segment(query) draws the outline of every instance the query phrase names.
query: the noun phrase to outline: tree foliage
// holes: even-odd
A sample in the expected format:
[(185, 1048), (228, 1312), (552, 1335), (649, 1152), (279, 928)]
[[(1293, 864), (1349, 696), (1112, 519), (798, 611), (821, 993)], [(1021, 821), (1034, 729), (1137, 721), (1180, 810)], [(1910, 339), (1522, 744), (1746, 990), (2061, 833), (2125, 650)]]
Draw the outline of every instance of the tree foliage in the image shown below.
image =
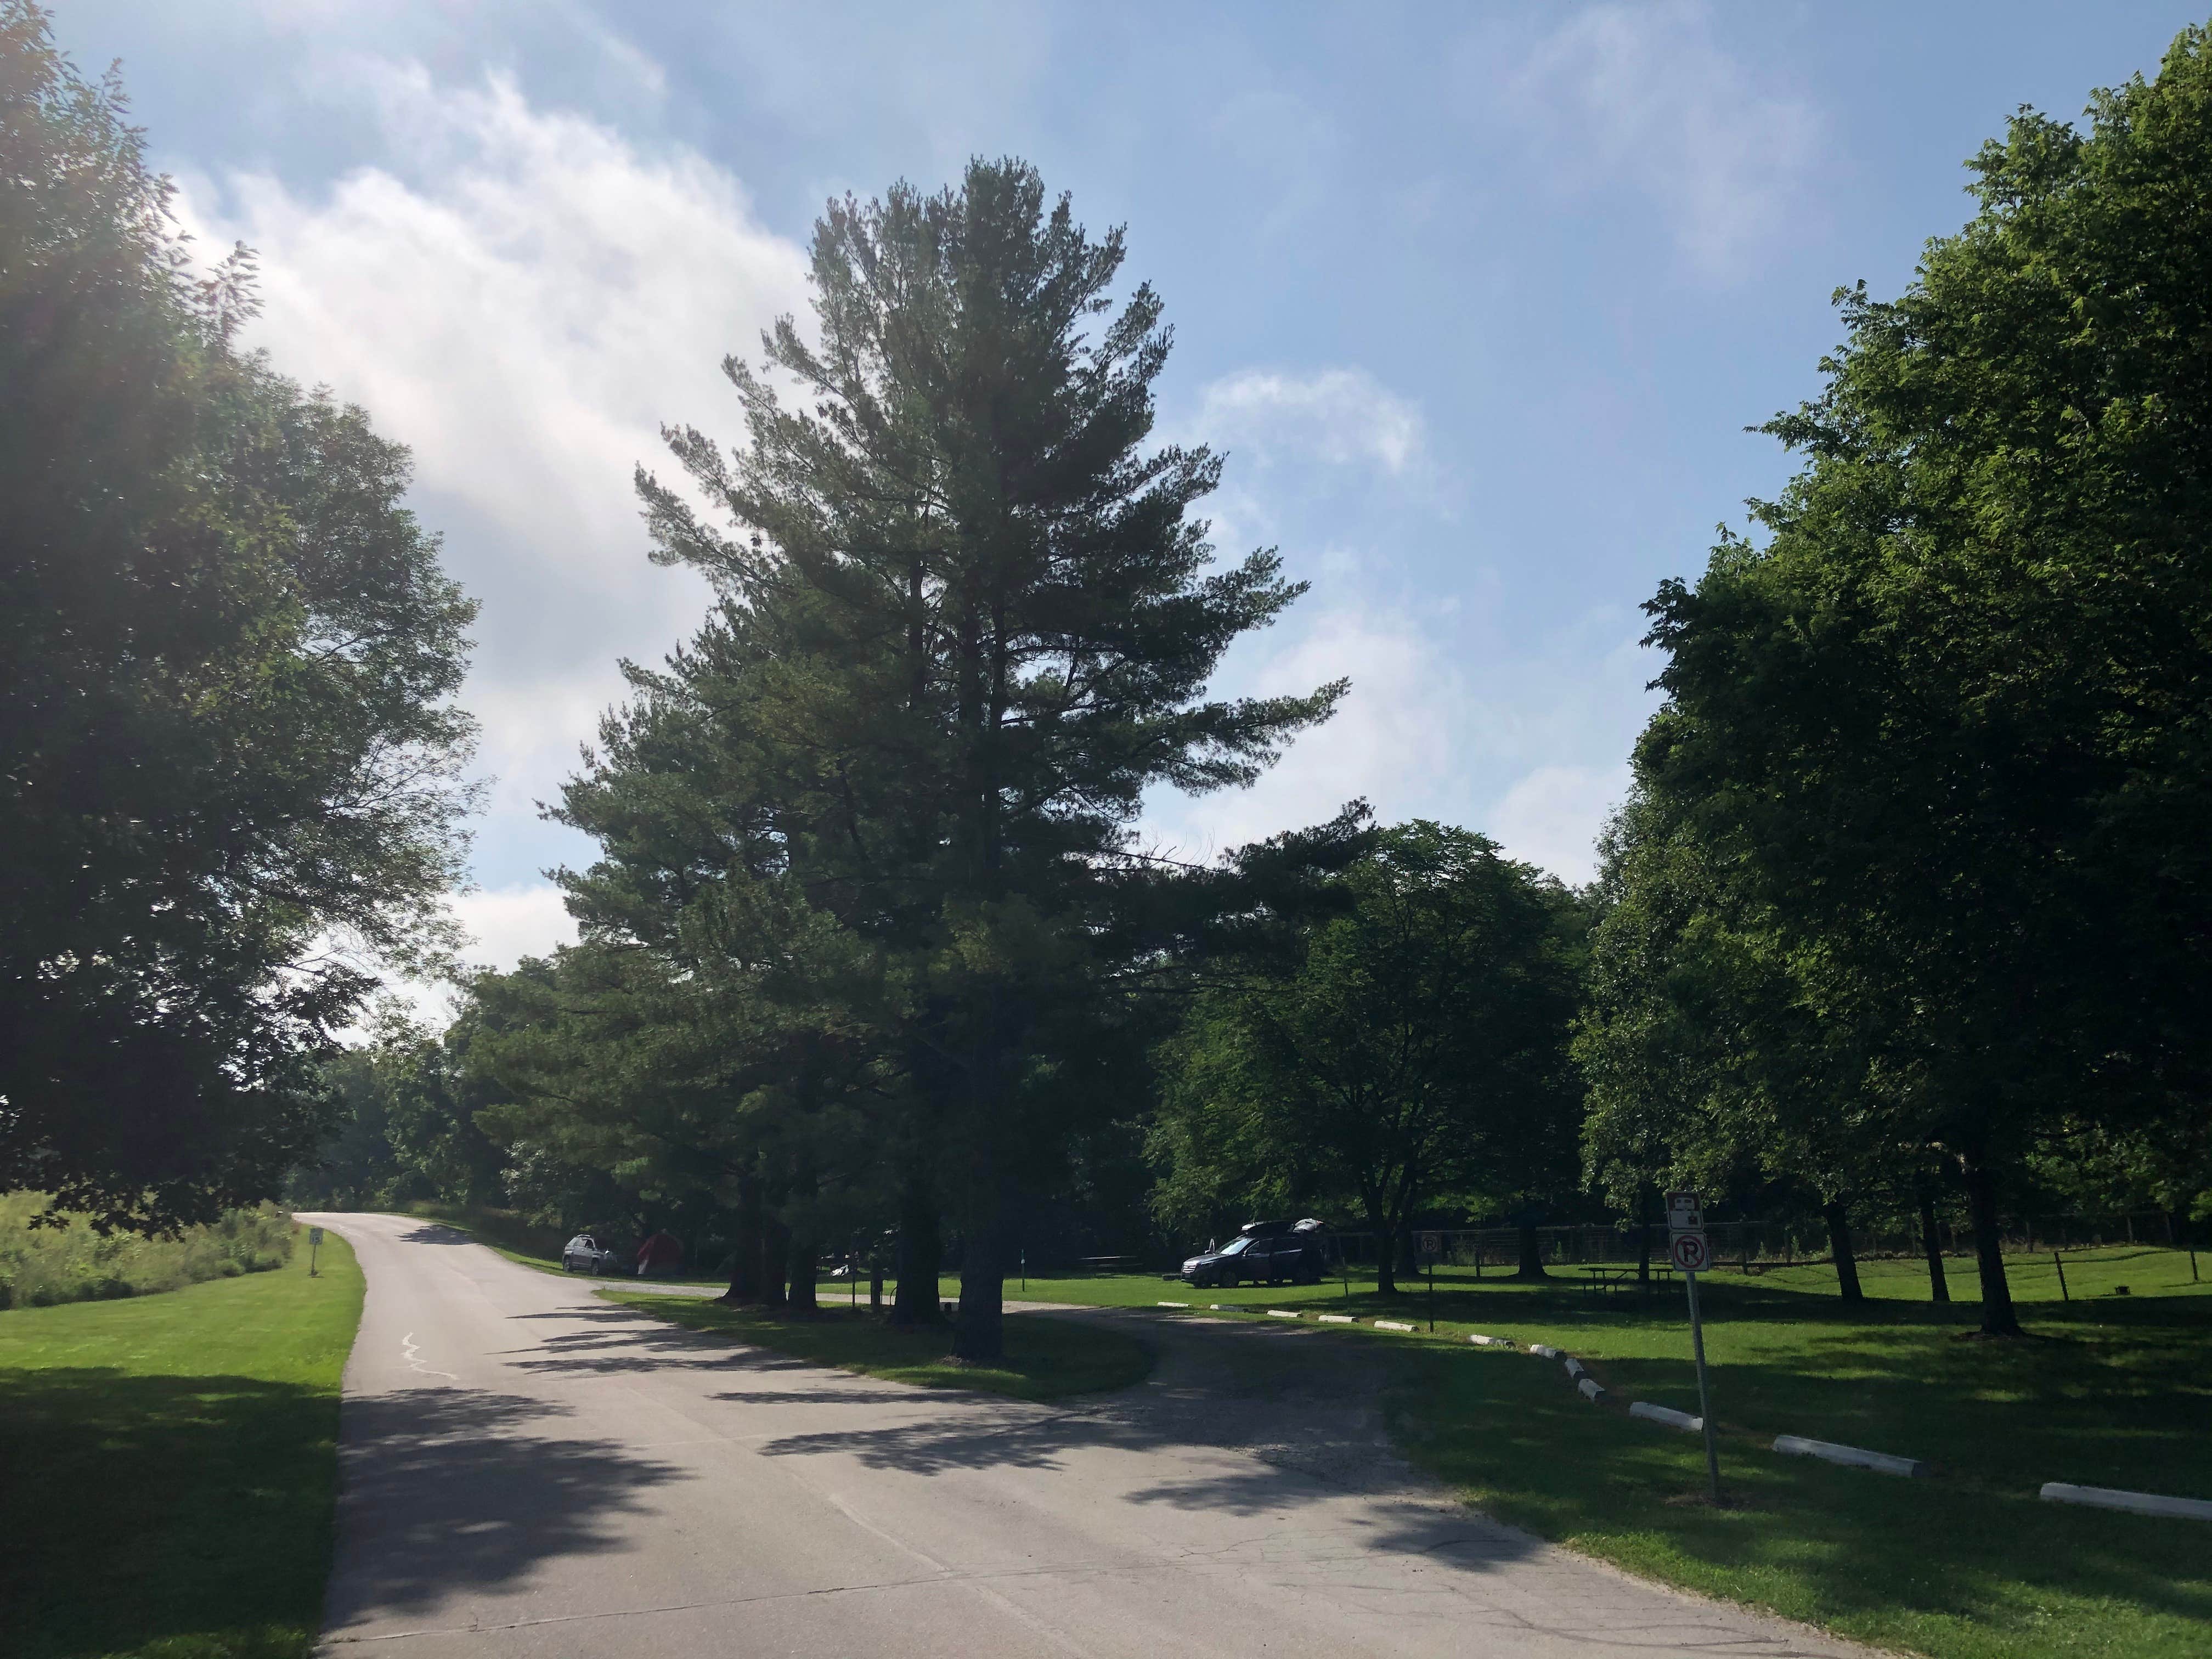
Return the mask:
[[(725, 362), (745, 414), (747, 441), (729, 452), (689, 428), (666, 434), (692, 485), (689, 495), (640, 472), (657, 558), (702, 570), (720, 596), (706, 627), (659, 672), (630, 669), (633, 691), (559, 811), (601, 844), (599, 862), (562, 878), (583, 942), (554, 974), (564, 1025), (615, 1024), (521, 1080), (526, 1097), (608, 1102), (599, 1117), (708, 1155), (723, 1183), (768, 1182), (789, 1227), (817, 1226), (828, 1183), (894, 1189), (914, 1237), (930, 1232), (941, 1200), (965, 1242), (960, 1351), (995, 1354), (1012, 1197), (1063, 1158), (1073, 1131), (1103, 1121), (1154, 879), (1128, 829), (1151, 786), (1201, 790), (1249, 782), (1291, 732), (1327, 715), (1340, 686), (1302, 697), (1211, 701), (1205, 687), (1224, 649), (1297, 597), (1270, 551), (1218, 568), (1194, 508), (1219, 477), (1210, 453), (1152, 443), (1153, 385), (1170, 347), (1157, 295), (1142, 285), (1116, 306), (1122, 234), (1091, 238), (1023, 162), (975, 162), (957, 189), (831, 203), (812, 241), (813, 333), (786, 318), (763, 339), (764, 361)], [(840, 1146), (866, 1149), (878, 1167), (860, 1172)]]
[[(2087, 131), (2026, 111), (1973, 161), (1979, 212), (1959, 234), (1931, 242), (1914, 283), (1894, 301), (1839, 295), (1850, 337), (1828, 362), (1823, 395), (1765, 428), (1806, 459), (1786, 492), (1754, 509), (1765, 544), (1726, 538), (1696, 587), (1669, 582), (1650, 606), (1667, 701), (1638, 746), (1638, 778), (1668, 843), (1693, 850), (1709, 880), (1687, 900), (1697, 921), (1751, 940), (1777, 975), (1774, 1009), (1754, 1015), (1765, 1052), (1818, 1053), (1816, 1115), (1864, 1107), (1960, 1172), (1977, 1213), (1988, 1329), (2015, 1328), (1995, 1238), (1999, 1202), (2041, 1139), (2075, 1115), (2110, 1127), (2203, 1118), (2212, 1034), (2200, 1016), (2212, 915), (2212, 854), (2200, 830), (2212, 800), (2212, 683), (2202, 672), (2212, 626), (2212, 46), (2194, 28), (2177, 40), (2157, 76), (2097, 95)], [(1808, 1046), (1766, 1040), (1793, 1023), (1811, 1033)], [(1686, 957), (1654, 964), (1682, 984)]]
[(1397, 1243), (1419, 1208), (1445, 1193), (1475, 1193), (1499, 1205), (1571, 1187), (1579, 1093), (1566, 1051), (1577, 995), (1578, 909), (1571, 894), (1475, 833), (1418, 821), (1373, 834), (1364, 855), (1321, 885), (1301, 908), (1277, 917), (1280, 937), (1249, 949), (1224, 981), (1201, 993), (1168, 1053), (1168, 1083), (1154, 1144), (1168, 1171), (1159, 1199), (1176, 1220), (1218, 1223), (1232, 1205), (1356, 1207), (1378, 1240), (1382, 1290), (1390, 1291)]
[(169, 1228), (265, 1195), (310, 1145), (318, 1121), (316, 1065), (368, 989), (368, 958), (403, 957), (428, 939), (454, 875), (467, 793), (454, 782), (474, 727), (450, 702), (462, 675), (471, 605), (439, 571), (436, 544), (402, 506), (408, 459), (356, 410), (303, 392), (233, 342), (253, 304), (245, 251), (197, 276), (114, 79), (88, 83), (56, 52), (37, 6), (0, 3), (0, 1187), (36, 1187), (110, 1224)]

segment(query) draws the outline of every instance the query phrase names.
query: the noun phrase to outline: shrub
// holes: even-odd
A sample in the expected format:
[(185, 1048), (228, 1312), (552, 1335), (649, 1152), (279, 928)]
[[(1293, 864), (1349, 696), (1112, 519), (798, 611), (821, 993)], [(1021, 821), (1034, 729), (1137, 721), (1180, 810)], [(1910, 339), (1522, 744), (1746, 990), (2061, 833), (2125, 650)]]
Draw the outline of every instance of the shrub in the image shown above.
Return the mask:
[(46, 1213), (51, 1200), (43, 1193), (0, 1194), (0, 1310), (128, 1297), (174, 1290), (190, 1283), (272, 1269), (287, 1263), (293, 1253), (295, 1226), (288, 1214), (270, 1205), (230, 1211), (212, 1224), (194, 1227), (171, 1239), (118, 1233), (102, 1236), (76, 1216), (62, 1226), (33, 1226), (33, 1219)]

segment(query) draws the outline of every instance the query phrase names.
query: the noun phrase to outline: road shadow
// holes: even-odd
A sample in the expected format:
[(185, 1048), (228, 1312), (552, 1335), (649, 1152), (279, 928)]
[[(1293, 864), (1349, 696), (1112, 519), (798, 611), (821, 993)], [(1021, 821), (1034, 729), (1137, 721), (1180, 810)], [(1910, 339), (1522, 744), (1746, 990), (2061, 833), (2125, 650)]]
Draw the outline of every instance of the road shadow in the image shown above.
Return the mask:
[[(1474, 1571), (1522, 1559), (1543, 1547), (1536, 1539), (1472, 1511), (1416, 1474), (1390, 1445), (1380, 1408), (1391, 1357), (1317, 1332), (1146, 1321), (1146, 1338), (1161, 1354), (1153, 1379), (1139, 1386), (1064, 1407), (967, 1396), (915, 1422), (785, 1436), (763, 1443), (765, 1456), (856, 1456), (865, 1468), (926, 1477), (996, 1467), (1055, 1473), (1092, 1454), (1170, 1455), (1183, 1475), (1124, 1490), (1118, 1501), (1243, 1519), (1279, 1516), (1309, 1505), (1355, 1497), (1366, 1500), (1350, 1523), (1364, 1532), (1367, 1548), (1438, 1556)], [(1132, 1316), (1112, 1313), (1028, 1316), (1069, 1318), (1128, 1328)]]
[(398, 1242), (414, 1244), (455, 1245), (481, 1244), (483, 1241), (472, 1235), (454, 1228), (434, 1223), (423, 1223), (398, 1236)]
[(726, 1337), (699, 1332), (623, 1308), (601, 1305), (510, 1316), (517, 1321), (552, 1320), (584, 1325), (586, 1328), (556, 1334), (537, 1341), (531, 1351), (538, 1357), (506, 1361), (513, 1369), (539, 1375), (581, 1376), (667, 1371), (672, 1365), (696, 1370), (823, 1370), (805, 1361), (763, 1349), (732, 1347)]
[(605, 1441), (564, 1436), (558, 1431), (569, 1408), (546, 1401), (460, 1389), (433, 1388), (346, 1401), (343, 1409), (339, 1556), (332, 1578), (325, 1626), (338, 1631), (384, 1613), (426, 1609), (456, 1591), (510, 1584), (549, 1559), (629, 1547), (618, 1540), (616, 1521), (646, 1508), (645, 1493), (684, 1475), (683, 1471)]

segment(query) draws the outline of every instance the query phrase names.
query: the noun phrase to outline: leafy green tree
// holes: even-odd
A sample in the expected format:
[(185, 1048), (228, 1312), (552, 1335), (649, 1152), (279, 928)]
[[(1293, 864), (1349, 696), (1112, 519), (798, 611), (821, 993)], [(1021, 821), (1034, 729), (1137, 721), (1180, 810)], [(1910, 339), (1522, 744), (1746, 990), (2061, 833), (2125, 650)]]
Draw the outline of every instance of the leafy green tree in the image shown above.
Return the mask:
[(1930, 243), (1916, 281), (1894, 302), (1843, 295), (1849, 338), (1829, 362), (1823, 396), (1766, 428), (1808, 459), (1782, 498), (1755, 508), (1766, 545), (1725, 540), (1695, 589), (1670, 582), (1650, 606), (1668, 701), (1638, 746), (1644, 787), (1682, 811), (1747, 909), (1763, 918), (1809, 1006), (1963, 1180), (1975, 1225), (1986, 1332), (2017, 1331), (1999, 1248), (2001, 1208), (2038, 1141), (2072, 1115), (2110, 1127), (2203, 1115), (2212, 1032), (2200, 1016), (2212, 923), (2212, 848), (2201, 831), (2212, 802), (2212, 683), (2201, 671), (2212, 617), (2212, 48), (2195, 28), (2177, 39), (2158, 75), (2095, 96), (2087, 131), (2027, 112), (1973, 161), (1980, 211), (1960, 234)]
[(1578, 908), (1567, 891), (1475, 833), (1418, 820), (1375, 834), (1367, 854), (1331, 880), (1323, 902), (1284, 920), (1291, 937), (1279, 948), (1250, 953), (1237, 980), (1200, 994), (1167, 1056), (1168, 1085), (1154, 1143), (1166, 1168), (1161, 1202), (1187, 1215), (1239, 1202), (1354, 1205), (1378, 1241), (1380, 1291), (1393, 1293), (1398, 1247), (1416, 1212), (1442, 1194), (1474, 1191), (1501, 1203), (1551, 1193), (1571, 1182), (1580, 1094), (1566, 1051), (1577, 994)]
[(464, 1206), (496, 1205), (504, 1196), (505, 1150), (489, 1138), (477, 1121), (480, 1111), (497, 1098), (487, 1079), (468, 1060), (480, 1023), (474, 1009), (435, 1034), (395, 999), (386, 998), (373, 1008), (363, 1038), (326, 1060), (322, 1073), (336, 1109), (330, 1138), (286, 1181), (285, 1195), (295, 1205), (347, 1209), (372, 1208), (429, 1198)]
[(331, 1103), (328, 1131), (313, 1155), (289, 1173), (280, 1195), (283, 1202), (296, 1209), (373, 1210), (394, 1203), (393, 1188), (402, 1171), (386, 1132), (386, 1097), (372, 1049), (358, 1046), (343, 1049), (324, 1064), (323, 1079)]
[(0, 0), (0, 1188), (39, 1187), (106, 1225), (169, 1229), (268, 1195), (320, 1130), (319, 1065), (372, 983), (362, 963), (434, 944), (469, 795), (454, 781), (474, 727), (449, 702), (462, 677), (471, 605), (439, 571), (436, 544), (401, 506), (408, 461), (356, 410), (306, 393), (233, 345), (234, 329), (252, 310), (251, 263), (242, 249), (206, 277), (195, 276), (167, 221), (168, 182), (149, 174), (115, 79), (88, 84), (54, 51), (46, 14), (26, 0)]
[(1667, 799), (1639, 787), (1603, 837), (1586, 1006), (1579, 1020), (1575, 1052), (1591, 1089), (1584, 1143), (1587, 1174), (1626, 1212), (1643, 1217), (1653, 1188), (1682, 1184), (1717, 1195), (1781, 1183), (1821, 1214), (1844, 1301), (1862, 1301), (1850, 1217), (1855, 1205), (1925, 1175), (1929, 1155), (1880, 1070), (1856, 1044), (1856, 1030), (1820, 1001), (1767, 915), (1748, 902), (1723, 856), (1698, 838), (1695, 821)]
[[(563, 797), (562, 816), (602, 840), (602, 862), (565, 880), (587, 938), (613, 951), (683, 936), (672, 920), (717, 889), (779, 883), (860, 947), (878, 986), (865, 1022), (881, 1036), (909, 1106), (882, 1140), (914, 1237), (930, 1234), (941, 1194), (965, 1245), (957, 1350), (971, 1358), (997, 1355), (1012, 1199), (1114, 1094), (1110, 1029), (1121, 1014), (1133, 896), (1143, 884), (1129, 826), (1153, 784), (1200, 790), (1249, 782), (1292, 732), (1326, 716), (1341, 687), (1301, 697), (1209, 702), (1204, 689), (1224, 649), (1297, 597), (1270, 551), (1218, 569), (1193, 507), (1217, 484), (1220, 465), (1207, 451), (1152, 446), (1154, 383), (1170, 349), (1158, 297), (1141, 286), (1116, 309), (1111, 293), (1124, 255), (1119, 230), (1093, 240), (1024, 163), (975, 161), (957, 190), (831, 204), (812, 246), (817, 338), (785, 319), (766, 339), (763, 364), (726, 363), (745, 410), (749, 441), (731, 454), (690, 429), (668, 434), (697, 492), (736, 522), (736, 537), (713, 528), (678, 492), (640, 475), (659, 558), (702, 569), (723, 596), (715, 617), (663, 675), (633, 672), (636, 704), (607, 724), (600, 753)], [(686, 944), (663, 971), (700, 960)]]

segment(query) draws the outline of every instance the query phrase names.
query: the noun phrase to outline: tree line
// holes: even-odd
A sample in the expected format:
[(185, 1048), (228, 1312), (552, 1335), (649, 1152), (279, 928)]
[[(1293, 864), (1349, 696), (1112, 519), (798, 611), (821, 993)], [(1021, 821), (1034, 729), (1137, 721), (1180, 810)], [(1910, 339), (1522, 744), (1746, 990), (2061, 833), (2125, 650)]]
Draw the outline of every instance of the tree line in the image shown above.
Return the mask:
[(1387, 1291), (1415, 1225), (1446, 1218), (1644, 1217), (1668, 1185), (1776, 1196), (1823, 1218), (1848, 1297), (1854, 1214), (1964, 1211), (1977, 1246), (1985, 1330), (2015, 1331), (1998, 1234), (2026, 1191), (2212, 1212), (2203, 1048), (2208, 474), (2212, 52), (2185, 31), (2155, 77), (2098, 95), (2085, 131), (2025, 112), (1974, 161), (1978, 210), (1893, 301), (1850, 290), (1821, 396), (1764, 428), (1802, 459), (1786, 490), (1648, 605), (1663, 692), (1590, 887), (1573, 890), (1465, 828), (1376, 822), (1365, 805), (1199, 864), (1143, 838), (1148, 798), (1248, 786), (1348, 690), (1228, 700), (1209, 692), (1225, 651), (1298, 599), (1274, 550), (1218, 559), (1201, 513), (1223, 458), (1155, 439), (1155, 392), (1173, 343), (1160, 298), (1021, 161), (974, 161), (956, 186), (830, 203), (810, 245), (813, 310), (726, 361), (740, 437), (666, 430), (677, 475), (636, 474), (653, 559), (704, 574), (714, 604), (662, 665), (637, 665), (550, 812), (596, 844), (588, 866), (556, 871), (578, 944), (468, 982), (449, 1031), (386, 1018), (350, 1047), (373, 956), (435, 951), (434, 900), (458, 866), (468, 720), (454, 706), (471, 611), (404, 507), (404, 453), (233, 343), (252, 299), (246, 258), (193, 278), (112, 83), (86, 84), (52, 50), (43, 13), (0, 5), (1, 460), (27, 509), (7, 529), (9, 834), (38, 854), (5, 869), (9, 1045), (0, 1085), (0, 1185), (46, 1189), (115, 1224), (163, 1228), (293, 1181), (366, 1202), (416, 1191), (564, 1219), (684, 1217), (717, 1238), (733, 1297), (809, 1305), (823, 1255), (892, 1252), (896, 1319), (933, 1320), (940, 1269), (957, 1265), (957, 1352), (995, 1357), (1005, 1280), (1042, 1226), (1190, 1238), (1262, 1211), (1323, 1211), (1373, 1234)]

